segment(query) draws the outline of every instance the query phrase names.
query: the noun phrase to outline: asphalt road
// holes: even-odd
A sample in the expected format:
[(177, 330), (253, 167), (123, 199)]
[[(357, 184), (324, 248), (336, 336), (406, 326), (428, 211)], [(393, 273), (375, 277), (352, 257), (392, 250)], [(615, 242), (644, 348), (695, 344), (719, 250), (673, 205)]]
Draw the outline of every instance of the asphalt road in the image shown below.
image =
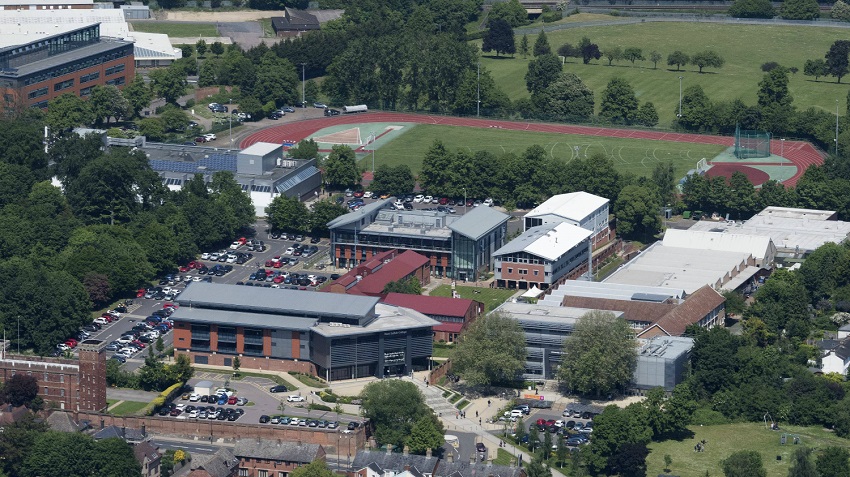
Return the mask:
[(151, 444), (165, 450), (181, 450), (189, 452), (190, 454), (212, 454), (219, 450), (220, 446), (199, 444), (184, 440), (173, 440), (161, 438), (156, 438), (150, 440)]

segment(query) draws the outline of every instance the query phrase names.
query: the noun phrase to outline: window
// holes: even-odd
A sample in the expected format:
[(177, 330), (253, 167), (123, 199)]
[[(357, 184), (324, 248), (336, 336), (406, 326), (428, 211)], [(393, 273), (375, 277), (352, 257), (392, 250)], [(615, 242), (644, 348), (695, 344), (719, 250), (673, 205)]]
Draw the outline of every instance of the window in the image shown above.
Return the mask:
[(32, 91), (28, 94), (28, 98), (30, 99), (34, 99), (48, 94), (48, 87), (44, 87), (39, 89)]
[(60, 396), (63, 397), (65, 396), (65, 389), (60, 389)]
[(268, 477), (268, 471), (266, 470), (258, 470), (258, 477)]
[(83, 97), (87, 97), (91, 95), (93, 88), (94, 87), (87, 87), (80, 90), (80, 96)]
[(93, 81), (99, 78), (100, 74), (99, 72), (94, 72), (89, 74), (83, 75), (80, 78), (80, 84), (86, 83), (92, 81)]
[(194, 358), (194, 362), (197, 364), (208, 364), (208, 357), (206, 356), (197, 356), (197, 354)]
[(59, 382), (62, 383), (64, 383), (64, 375), (60, 375), (59, 378), (60, 378)]
[(538, 276), (539, 274), (539, 270), (534, 270), (533, 273), (534, 276)]
[(508, 272), (509, 274), (513, 273), (513, 268), (508, 268)]
[(248, 477), (249, 475), (249, 469), (245, 468), (240, 468), (239, 471), (239, 477)]
[(124, 64), (120, 64), (106, 69), (105, 71), (105, 75), (108, 76), (121, 72), (122, 72), (126, 69)]
[(107, 85), (120, 86), (125, 84), (125, 78), (126, 77), (122, 76), (117, 78), (109, 80), (106, 83)]
[(49, 395), (49, 389), (48, 387), (44, 387), (44, 396)]
[(65, 81), (64, 81), (54, 84), (54, 91), (60, 91), (65, 89), (72, 88), (74, 85), (74, 79), (70, 79)]

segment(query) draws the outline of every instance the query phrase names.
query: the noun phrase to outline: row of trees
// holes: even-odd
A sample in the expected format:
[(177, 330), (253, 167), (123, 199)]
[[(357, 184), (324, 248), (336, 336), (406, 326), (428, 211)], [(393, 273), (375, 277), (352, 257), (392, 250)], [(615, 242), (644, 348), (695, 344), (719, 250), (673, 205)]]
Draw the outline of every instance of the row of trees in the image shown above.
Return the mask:
[(850, 72), (850, 41), (846, 40), (837, 40), (831, 46), (825, 55), (823, 59), (811, 59), (806, 61), (803, 70), (805, 75), (815, 77), (816, 82), (820, 76), (832, 76), (836, 78), (836, 82), (840, 83), (842, 78)]
[(784, 0), (778, 10), (774, 8), (773, 4), (768, 0), (736, 0), (729, 9), (729, 15), (736, 18), (772, 18), (778, 15), (783, 19), (792, 20), (814, 20), (820, 17), (820, 6), (816, 0)]

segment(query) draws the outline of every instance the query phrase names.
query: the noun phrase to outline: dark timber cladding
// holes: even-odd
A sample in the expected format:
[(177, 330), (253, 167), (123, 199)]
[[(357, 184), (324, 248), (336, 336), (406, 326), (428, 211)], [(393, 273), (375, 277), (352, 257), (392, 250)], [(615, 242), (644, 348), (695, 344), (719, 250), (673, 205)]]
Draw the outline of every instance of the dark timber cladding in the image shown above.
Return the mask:
[(257, 288), (199, 282), (190, 284), (179, 298), (180, 308), (173, 314), (175, 350), (177, 354), (187, 354), (195, 363), (227, 366), (232, 365), (232, 356), (239, 355), (243, 369), (264, 369), (313, 373), (329, 381), (374, 376), (405, 375), (416, 369), (426, 369), (432, 352), (432, 329), (438, 322), (414, 310), (381, 303), (374, 297), (267, 288)]

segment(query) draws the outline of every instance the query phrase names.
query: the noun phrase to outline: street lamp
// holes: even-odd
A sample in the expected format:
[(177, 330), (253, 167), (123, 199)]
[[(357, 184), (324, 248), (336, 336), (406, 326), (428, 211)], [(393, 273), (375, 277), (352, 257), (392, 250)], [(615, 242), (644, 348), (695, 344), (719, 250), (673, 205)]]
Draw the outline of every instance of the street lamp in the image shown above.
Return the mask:
[(466, 212), (467, 206), (467, 190), (464, 186), (463, 190), (464, 192), (464, 208)]
[(680, 92), (679, 103), (679, 110), (677, 115), (678, 119), (682, 117), (682, 84), (683, 76), (678, 76), (679, 82), (679, 88)]
[[(229, 113), (229, 135), (230, 147), (232, 148), (233, 144), (232, 133), (232, 115), (233, 117), (232, 111), (228, 111)], [(232, 109), (232, 98), (229, 98), (228, 103), (230, 109)]]

